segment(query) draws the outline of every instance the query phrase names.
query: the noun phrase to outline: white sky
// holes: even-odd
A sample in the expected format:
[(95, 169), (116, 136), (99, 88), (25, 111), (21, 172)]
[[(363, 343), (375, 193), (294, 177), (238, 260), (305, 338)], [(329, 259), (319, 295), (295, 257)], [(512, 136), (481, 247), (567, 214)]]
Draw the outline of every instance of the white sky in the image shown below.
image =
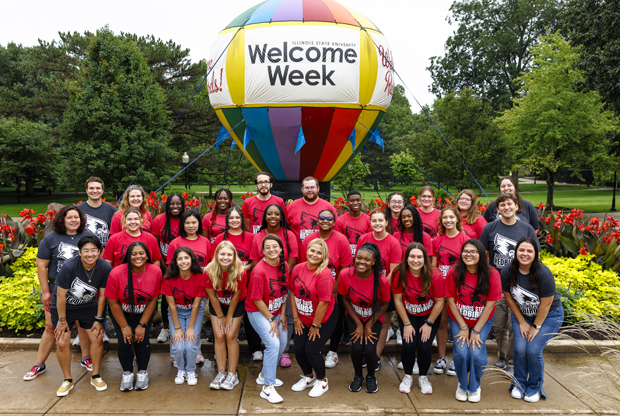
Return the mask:
[[(209, 50), (218, 33), (235, 17), (262, 0), (213, 0), (173, 2), (160, 0), (109, 0), (103, 2), (68, 0), (47, 1), (32, 0), (27, 2), (3, 2), (2, 7), (3, 22), (0, 26), (0, 44), (4, 46), (10, 42), (31, 46), (37, 44), (39, 38), (48, 41), (59, 39), (58, 32), (94, 32), (107, 24), (114, 33), (127, 32), (142, 35), (153, 35), (165, 41), (172, 40), (178, 45), (190, 49), (192, 62), (207, 58)], [(456, 28), (446, 22), (452, 0), (337, 0), (364, 15), (376, 24), (384, 34), (392, 47), (396, 70), (420, 104), (431, 104), (436, 97), (427, 90), (432, 81), (426, 69), (431, 56), (444, 55), (444, 43)], [(419, 107), (408, 92), (413, 112), (419, 112)]]

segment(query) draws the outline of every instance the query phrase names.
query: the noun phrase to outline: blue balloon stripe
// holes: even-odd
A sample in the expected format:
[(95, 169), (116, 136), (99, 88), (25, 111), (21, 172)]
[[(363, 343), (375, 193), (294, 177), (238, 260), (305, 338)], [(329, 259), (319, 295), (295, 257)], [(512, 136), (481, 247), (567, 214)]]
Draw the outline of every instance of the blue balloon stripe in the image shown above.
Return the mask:
[(249, 128), (252, 136), (252, 141), (256, 144), (261, 156), (267, 165), (269, 169), (275, 178), (280, 181), (287, 181), (275, 143), (270, 123), (269, 113), (267, 108), (242, 108), (241, 111), (246, 123), (246, 128)]

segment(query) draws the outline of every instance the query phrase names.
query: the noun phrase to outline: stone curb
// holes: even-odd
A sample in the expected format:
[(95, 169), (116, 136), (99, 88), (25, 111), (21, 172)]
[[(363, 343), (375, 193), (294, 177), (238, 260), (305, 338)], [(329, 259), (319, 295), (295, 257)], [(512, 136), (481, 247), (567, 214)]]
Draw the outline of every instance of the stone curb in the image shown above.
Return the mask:
[[(546, 347), (545, 352), (550, 353), (582, 353), (599, 354), (604, 351), (611, 348), (620, 350), (620, 341), (595, 341), (585, 340), (579, 341), (557, 340), (552, 340)], [(4, 349), (8, 349), (12, 350), (17, 349), (34, 350), (38, 349), (39, 343), (39, 339), (8, 338), (0, 338), (0, 351)], [(169, 342), (163, 343), (157, 343), (156, 339), (151, 339), (151, 347), (153, 352), (165, 352), (169, 351)], [(400, 346), (396, 344), (395, 340), (390, 340), (385, 346), (384, 353), (391, 354), (399, 354), (401, 350)], [(202, 338), (203, 352), (213, 352), (212, 343)], [(497, 345), (495, 341), (487, 340), (486, 345), (488, 352), (497, 352)], [(117, 339), (110, 339), (110, 343), (104, 344), (104, 350), (116, 350)], [(240, 341), (240, 352), (248, 352), (248, 346), (246, 341)], [(350, 346), (341, 345), (338, 350), (343, 353), (350, 353)], [(447, 348), (448, 352), (452, 350), (452, 344), (448, 343)], [(72, 350), (78, 351), (80, 347), (72, 347)]]

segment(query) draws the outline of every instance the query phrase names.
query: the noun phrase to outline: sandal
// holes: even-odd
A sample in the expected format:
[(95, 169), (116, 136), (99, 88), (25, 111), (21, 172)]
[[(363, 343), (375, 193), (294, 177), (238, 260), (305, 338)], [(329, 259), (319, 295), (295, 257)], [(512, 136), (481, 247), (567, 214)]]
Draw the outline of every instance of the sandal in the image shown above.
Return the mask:
[(287, 354), (283, 354), (281, 357), (280, 362), (280, 366), (283, 368), (290, 367), (292, 363), (289, 355)]

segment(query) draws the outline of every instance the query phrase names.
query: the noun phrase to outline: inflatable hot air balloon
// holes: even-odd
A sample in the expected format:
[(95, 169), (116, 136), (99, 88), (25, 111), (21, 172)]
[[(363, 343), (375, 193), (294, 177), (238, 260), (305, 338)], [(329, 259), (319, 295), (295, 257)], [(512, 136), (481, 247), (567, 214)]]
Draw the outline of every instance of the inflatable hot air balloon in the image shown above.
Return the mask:
[(210, 101), (223, 125), (231, 134), (246, 156), (258, 170), (269, 172), (279, 181), (300, 181), (307, 176), (313, 176), (323, 183), (332, 179), (374, 133), (391, 101), (394, 85), (392, 52), (382, 32), (367, 18), (333, 0), (267, 0), (242, 13), (220, 32), (210, 52), (208, 85)]

